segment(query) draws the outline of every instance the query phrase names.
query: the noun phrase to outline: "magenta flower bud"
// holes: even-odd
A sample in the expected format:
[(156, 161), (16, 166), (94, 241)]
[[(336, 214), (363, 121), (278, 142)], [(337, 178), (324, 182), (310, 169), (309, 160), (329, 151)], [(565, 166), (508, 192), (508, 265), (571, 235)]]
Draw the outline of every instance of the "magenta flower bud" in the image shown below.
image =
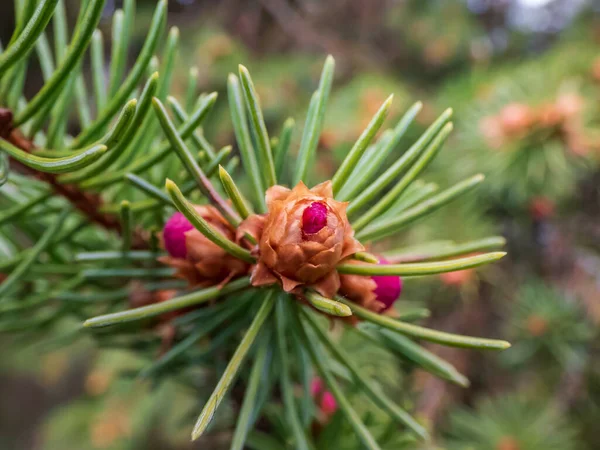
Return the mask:
[(311, 381), (310, 390), (311, 394), (313, 397), (317, 397), (324, 390), (324, 386), (322, 380), (318, 377), (314, 377)]
[[(247, 263), (228, 253), (209, 239), (192, 225), (181, 212), (176, 212), (167, 222), (163, 230), (161, 239), (163, 248), (169, 253), (157, 259), (176, 270), (174, 277), (182, 278), (188, 281), (190, 286), (201, 287), (224, 285), (234, 277), (248, 271)], [(233, 242), (235, 238), (235, 230), (216, 208), (210, 205), (194, 205), (195, 212), (215, 229), (225, 237)]]
[(335, 413), (337, 409), (337, 403), (332, 393), (328, 391), (325, 391), (322, 396), (320, 407), (321, 411), (327, 416), (329, 416)]
[[(402, 279), (398, 276), (390, 275), (388, 276), (373, 276), (371, 277), (376, 284), (374, 292), (376, 296), (377, 301), (384, 305), (383, 311), (389, 309), (395, 302), (399, 298), (402, 291)], [(389, 262), (383, 258), (379, 258), (379, 264), (389, 264)]]
[(311, 394), (319, 406), (319, 410), (322, 412), (325, 417), (329, 417), (337, 411), (337, 403), (332, 393), (326, 390), (323, 382), (320, 377), (316, 377), (312, 379), (310, 389)]
[(327, 225), (327, 206), (320, 202), (313, 202), (311, 205), (304, 209), (302, 217), (302, 229), (305, 234), (314, 234), (318, 232)]
[(185, 233), (195, 227), (191, 224), (183, 214), (179, 212), (175, 212), (168, 220), (163, 230), (163, 236), (164, 246), (167, 251), (172, 257), (184, 259), (187, 255), (186, 238)]
[[(374, 312), (381, 313), (389, 309), (399, 299), (402, 289), (402, 282), (400, 276), (391, 275), (365, 276), (344, 274), (340, 277), (341, 281), (340, 293), (345, 296), (356, 302), (362, 306)], [(380, 256), (378, 264), (391, 264)]]

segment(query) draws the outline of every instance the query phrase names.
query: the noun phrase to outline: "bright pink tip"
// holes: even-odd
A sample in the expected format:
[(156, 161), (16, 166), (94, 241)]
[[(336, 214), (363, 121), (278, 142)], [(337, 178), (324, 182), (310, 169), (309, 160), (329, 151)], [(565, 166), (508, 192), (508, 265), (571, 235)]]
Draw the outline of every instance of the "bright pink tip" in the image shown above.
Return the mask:
[(163, 237), (165, 248), (172, 257), (179, 258), (186, 258), (187, 253), (185, 233), (193, 228), (193, 226), (182, 213), (176, 212), (168, 220), (163, 230)]
[(315, 400), (319, 404), (319, 408), (324, 415), (329, 416), (333, 414), (337, 409), (337, 403), (334, 397), (331, 392), (325, 390), (325, 386), (321, 378), (315, 376), (311, 381), (310, 390), (311, 394)]
[(324, 389), (323, 381), (319, 377), (315, 377), (311, 380), (310, 391), (312, 396), (315, 397), (319, 396)]
[(337, 408), (337, 403), (334, 397), (330, 391), (324, 391), (322, 398), (320, 408), (323, 413), (328, 416), (336, 412)]
[(325, 204), (318, 202), (314, 202), (303, 211), (302, 222), (302, 229), (305, 234), (313, 234), (318, 232), (327, 225), (327, 207)]
[[(399, 298), (402, 291), (402, 279), (398, 276), (391, 275), (389, 276), (372, 276), (372, 279), (375, 281), (376, 285), (374, 292), (378, 301), (385, 305), (383, 311), (389, 309), (395, 302)], [(389, 264), (389, 262), (383, 258), (380, 258), (379, 263), (382, 264)]]

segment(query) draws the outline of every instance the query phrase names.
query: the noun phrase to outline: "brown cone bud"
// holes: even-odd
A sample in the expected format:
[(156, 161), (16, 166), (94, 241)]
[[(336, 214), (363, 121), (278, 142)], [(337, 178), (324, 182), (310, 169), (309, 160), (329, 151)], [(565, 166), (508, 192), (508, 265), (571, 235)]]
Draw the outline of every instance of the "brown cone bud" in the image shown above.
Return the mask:
[(375, 282), (371, 277), (349, 274), (340, 274), (341, 287), (340, 290), (341, 294), (362, 306), (372, 311), (379, 313), (384, 309), (384, 305), (377, 301), (375, 290), (377, 286)]
[(511, 136), (518, 135), (527, 131), (531, 127), (535, 120), (535, 115), (531, 108), (528, 105), (519, 103), (511, 103), (503, 108), (499, 113), (499, 117), (504, 134)]
[[(343, 274), (339, 276), (341, 281), (340, 293), (346, 297), (366, 308), (377, 313), (383, 313), (389, 310), (400, 297), (402, 290), (402, 281), (399, 276), (391, 275), (366, 276), (347, 274)], [(382, 257), (379, 257), (379, 264), (383, 265), (391, 263)], [(350, 261), (349, 264), (358, 264), (358, 261)]]
[[(188, 280), (191, 286), (205, 286), (222, 285), (226, 283), (232, 278), (248, 271), (248, 264), (236, 258), (208, 239), (198, 230), (192, 227), (186, 231), (179, 230), (184, 241), (184, 252), (177, 254), (170, 251), (171, 255), (159, 258), (161, 262), (177, 269), (176, 276)], [(208, 205), (194, 207), (199, 215), (206, 220), (209, 224), (230, 240), (235, 240), (235, 230), (215, 207)], [(167, 234), (170, 230), (168, 222), (163, 233), (163, 247), (172, 248), (178, 237), (166, 239)]]
[(339, 276), (335, 268), (340, 261), (365, 248), (354, 238), (354, 234), (346, 215), (347, 204), (333, 200), (332, 183), (328, 181), (309, 189), (301, 182), (292, 190), (281, 186), (273, 186), (266, 193), (268, 212), (265, 216), (251, 216), (240, 225), (237, 232), (238, 243), (242, 241), (246, 232), (254, 237), (258, 243), (257, 253), (258, 261), (252, 272), (252, 285), (257, 286), (270, 284), (280, 281), (285, 291), (290, 292), (302, 285), (314, 287), (320, 294), (331, 298), (338, 290), (340, 285)]

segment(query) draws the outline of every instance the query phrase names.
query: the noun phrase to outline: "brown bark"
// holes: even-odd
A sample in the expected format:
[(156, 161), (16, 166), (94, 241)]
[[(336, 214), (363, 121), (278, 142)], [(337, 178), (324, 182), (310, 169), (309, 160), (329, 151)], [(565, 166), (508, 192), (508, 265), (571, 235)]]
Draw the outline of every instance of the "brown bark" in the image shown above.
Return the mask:
[[(35, 178), (48, 184), (53, 189), (55, 193), (65, 198), (91, 222), (122, 235), (122, 228), (120, 220), (114, 215), (100, 212), (103, 202), (102, 197), (98, 194), (82, 191), (78, 186), (60, 183), (56, 175), (37, 171), (11, 158), (12, 165), (21, 173)], [(11, 111), (5, 108), (0, 108), (0, 138), (8, 141), (15, 146), (29, 153), (35, 148), (33, 142), (25, 137), (18, 129), (14, 129), (12, 125), (13, 116)], [(132, 248), (147, 248), (147, 241), (139, 230), (134, 230)]]

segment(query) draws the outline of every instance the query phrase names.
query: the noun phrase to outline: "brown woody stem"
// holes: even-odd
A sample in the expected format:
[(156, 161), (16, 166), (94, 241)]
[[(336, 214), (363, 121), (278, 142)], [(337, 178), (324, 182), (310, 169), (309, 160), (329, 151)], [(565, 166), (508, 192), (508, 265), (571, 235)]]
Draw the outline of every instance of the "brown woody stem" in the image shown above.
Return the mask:
[[(100, 212), (103, 202), (101, 195), (83, 191), (74, 185), (60, 183), (55, 174), (40, 172), (29, 167), (13, 159), (12, 164), (22, 173), (48, 183), (55, 193), (65, 198), (91, 222), (97, 224), (106, 229), (122, 234), (122, 228), (119, 218), (111, 214)], [(0, 139), (4, 139), (24, 151), (30, 152), (35, 148), (32, 141), (24, 137), (20, 131), (14, 128), (12, 123), (13, 113), (8, 109), (0, 107)], [(133, 234), (132, 248), (139, 249), (148, 247), (146, 240), (140, 231), (136, 230)]]

